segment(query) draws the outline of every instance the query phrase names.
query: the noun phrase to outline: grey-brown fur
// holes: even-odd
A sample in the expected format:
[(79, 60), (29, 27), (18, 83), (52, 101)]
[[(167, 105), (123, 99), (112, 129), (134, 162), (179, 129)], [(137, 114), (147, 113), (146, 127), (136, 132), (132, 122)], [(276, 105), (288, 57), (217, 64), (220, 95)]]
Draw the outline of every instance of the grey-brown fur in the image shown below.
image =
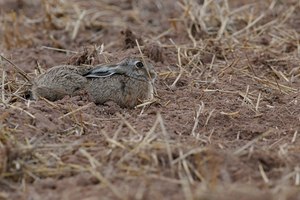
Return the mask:
[(151, 91), (152, 86), (149, 82), (137, 80), (131, 78), (124, 75), (117, 75), (109, 77), (103, 78), (99, 78), (91, 79), (88, 83), (87, 89), (88, 93), (94, 102), (98, 104), (102, 104), (108, 101), (113, 101), (122, 107), (133, 107), (141, 102), (146, 99), (151, 99), (154, 91)]
[(32, 93), (34, 98), (43, 97), (49, 100), (54, 101), (61, 99), (67, 95), (73, 96), (78, 94), (79, 91), (85, 90), (94, 102), (98, 104), (102, 104), (108, 101), (113, 101), (123, 107), (133, 107), (144, 100), (153, 98), (153, 86), (156, 75), (152, 65), (149, 63), (143, 64), (139, 59), (133, 58), (127, 58), (116, 64), (106, 64), (94, 67), (92, 69), (78, 66), (70, 66), (66, 65), (54, 67), (50, 69), (43, 74), (39, 76), (34, 80), (34, 84), (32, 88)]
[(61, 99), (65, 96), (68, 95), (72, 96), (77, 94), (80, 90), (84, 89), (87, 83), (87, 79), (81, 75), (87, 72), (91, 68), (82, 67), (78, 67), (67, 65), (63, 65), (61, 66), (57, 66), (50, 69), (35, 78), (32, 88), (32, 95), (35, 100), (41, 97), (45, 98), (51, 101), (55, 101)]

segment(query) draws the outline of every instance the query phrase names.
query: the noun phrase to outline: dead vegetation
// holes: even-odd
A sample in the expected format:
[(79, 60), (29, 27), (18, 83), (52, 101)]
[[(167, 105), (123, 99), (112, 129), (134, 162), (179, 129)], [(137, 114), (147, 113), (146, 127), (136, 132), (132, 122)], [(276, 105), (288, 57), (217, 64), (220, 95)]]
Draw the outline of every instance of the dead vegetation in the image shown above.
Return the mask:
[[(299, 1), (231, 1), (192, 0), (168, 1), (156, 0), (151, 4), (147, 1), (83, 1), (79, 0), (29, 1), (20, 0), (6, 4), (0, 0), (1, 17), (0, 22), (1, 74), (0, 129), (0, 199), (59, 199), (64, 198), (77, 199), (102, 197), (109, 199), (270, 199), (300, 199), (299, 139), (300, 109), (299, 104), (300, 70)], [(56, 102), (44, 100), (33, 102), (25, 98), (32, 78), (45, 69), (64, 63), (82, 65), (94, 65), (119, 59), (132, 54), (143, 55), (152, 59), (159, 74), (157, 85), (157, 99), (133, 110), (122, 109), (111, 102), (97, 107), (86, 96), (68, 97)]]

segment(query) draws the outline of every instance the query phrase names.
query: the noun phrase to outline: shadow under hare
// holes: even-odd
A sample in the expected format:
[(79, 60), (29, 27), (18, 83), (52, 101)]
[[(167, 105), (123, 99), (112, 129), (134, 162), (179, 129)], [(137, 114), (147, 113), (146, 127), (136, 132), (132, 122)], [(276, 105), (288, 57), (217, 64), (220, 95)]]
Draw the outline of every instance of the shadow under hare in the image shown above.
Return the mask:
[(102, 104), (108, 101), (113, 101), (122, 107), (133, 107), (145, 100), (153, 98), (154, 87), (154, 83), (156, 76), (153, 66), (149, 63), (143, 63), (140, 59), (131, 57), (124, 59), (118, 63), (114, 64), (114, 63), (100, 65), (95, 67), (89, 67), (65, 65), (53, 67), (37, 77), (36, 78), (32, 87), (32, 94), (34, 99), (38, 99), (39, 97), (43, 97), (51, 101), (55, 101), (61, 99), (65, 96), (69, 95), (70, 96), (78, 95), (80, 91), (86, 91), (92, 100), (97, 104)]

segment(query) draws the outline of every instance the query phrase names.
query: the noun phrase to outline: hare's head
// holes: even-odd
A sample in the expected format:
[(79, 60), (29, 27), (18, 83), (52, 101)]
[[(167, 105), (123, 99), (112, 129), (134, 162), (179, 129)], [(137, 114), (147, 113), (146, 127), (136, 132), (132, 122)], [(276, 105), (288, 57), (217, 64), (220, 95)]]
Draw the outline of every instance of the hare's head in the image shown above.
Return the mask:
[(94, 78), (107, 77), (116, 74), (125, 75), (129, 77), (143, 81), (149, 81), (153, 82), (154, 81), (156, 77), (156, 73), (152, 64), (149, 62), (144, 63), (141, 59), (137, 58), (130, 57), (124, 59), (118, 63), (116, 64), (106, 65), (97, 67), (93, 69), (86, 74), (84, 76), (88, 78)]

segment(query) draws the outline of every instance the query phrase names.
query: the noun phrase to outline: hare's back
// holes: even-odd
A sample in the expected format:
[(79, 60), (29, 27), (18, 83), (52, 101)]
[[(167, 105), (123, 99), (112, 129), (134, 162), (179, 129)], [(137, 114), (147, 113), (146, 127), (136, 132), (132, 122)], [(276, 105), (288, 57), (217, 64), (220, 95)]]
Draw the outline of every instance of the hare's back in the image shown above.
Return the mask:
[(87, 82), (86, 78), (82, 76), (78, 73), (76, 68), (72, 66), (58, 66), (52, 68), (48, 70), (43, 74), (39, 75), (34, 81), (36, 85), (40, 85), (52, 87), (53, 86), (60, 86), (71, 87), (81, 85)]

